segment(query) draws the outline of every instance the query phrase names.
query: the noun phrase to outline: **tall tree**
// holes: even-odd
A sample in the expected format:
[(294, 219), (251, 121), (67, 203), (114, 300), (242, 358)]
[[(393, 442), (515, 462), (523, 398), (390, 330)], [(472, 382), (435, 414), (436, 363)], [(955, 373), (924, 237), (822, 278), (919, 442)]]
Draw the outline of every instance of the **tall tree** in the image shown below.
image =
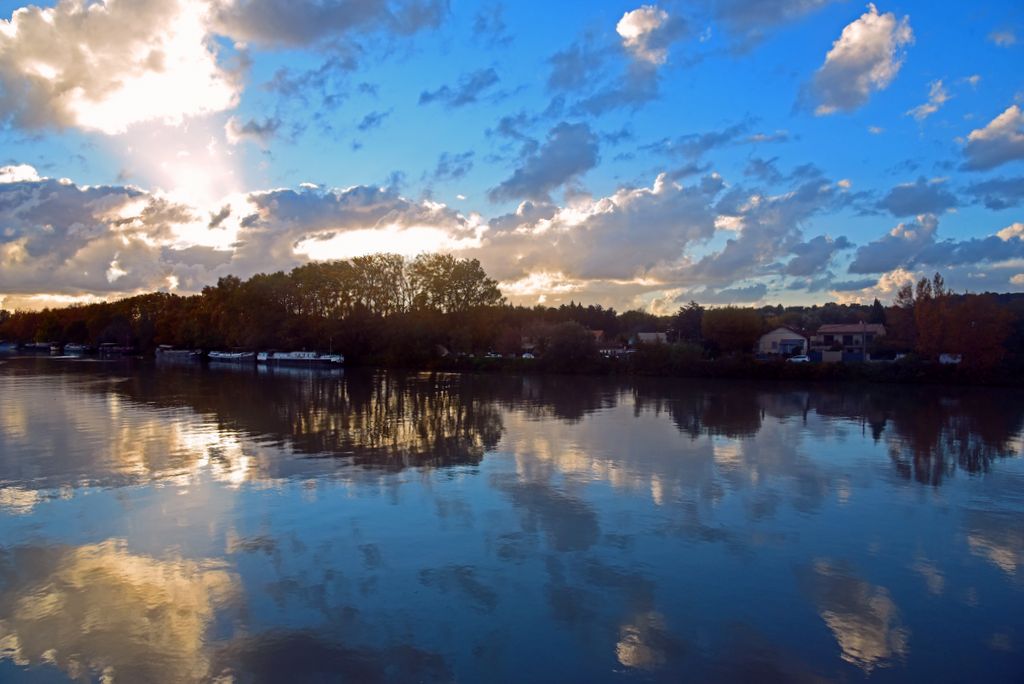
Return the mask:
[(722, 352), (747, 352), (752, 350), (762, 332), (763, 322), (761, 315), (755, 310), (729, 306), (705, 311), (702, 318), (702, 334), (704, 339), (716, 345)]
[(704, 308), (695, 301), (691, 301), (688, 305), (681, 307), (673, 318), (670, 331), (674, 341), (699, 342), (702, 338), (701, 326), (704, 313)]

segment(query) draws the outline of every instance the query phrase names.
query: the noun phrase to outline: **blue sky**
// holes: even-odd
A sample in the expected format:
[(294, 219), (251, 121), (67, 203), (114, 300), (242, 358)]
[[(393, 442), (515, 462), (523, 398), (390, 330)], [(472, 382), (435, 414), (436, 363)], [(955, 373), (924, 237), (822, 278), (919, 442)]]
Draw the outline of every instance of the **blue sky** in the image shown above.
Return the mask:
[(244, 275), (384, 249), (409, 254), (438, 249), (481, 260), (512, 301), (555, 303), (571, 299), (666, 312), (693, 298), (706, 304), (888, 299), (903, 281), (940, 270), (956, 290), (1024, 291), (1024, 8), (1017, 2), (954, 3), (713, 0), (681, 3), (473, 3), (432, 0), (174, 0), (27, 5), (0, 1), (0, 296), (5, 309), (101, 299), (157, 289), (190, 293), (228, 273)]

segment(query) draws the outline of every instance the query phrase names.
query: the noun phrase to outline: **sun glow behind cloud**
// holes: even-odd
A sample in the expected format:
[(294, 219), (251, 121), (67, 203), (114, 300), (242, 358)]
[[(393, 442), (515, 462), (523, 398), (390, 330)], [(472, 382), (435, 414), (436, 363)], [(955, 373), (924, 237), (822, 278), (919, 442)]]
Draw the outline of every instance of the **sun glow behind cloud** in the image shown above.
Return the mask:
[(138, 123), (155, 121), (175, 125), (190, 117), (222, 111), (236, 105), (241, 88), (234, 74), (219, 65), (209, 30), (209, 4), (195, 0), (181, 0), (144, 4), (112, 0), (95, 3), (62, 2), (53, 8), (26, 7), (15, 12), (9, 21), (0, 21), (0, 77), (5, 81), (23, 78), (22, 97), (14, 104), (14, 119), (36, 126), (52, 123), (115, 135)]
[[(413, 255), (439, 250), (478, 260), (513, 298), (565, 298), (669, 311), (680, 297), (752, 297), (789, 302), (892, 297), (889, 280), (941, 269), (956, 287), (1023, 287), (1019, 240), (977, 242), (1020, 219), (1021, 114), (1011, 79), (975, 54), (952, 67), (935, 61), (928, 44), (915, 45), (910, 17), (898, 8), (827, 3), (723, 3), (705, 16), (696, 7), (637, 2), (578, 27), (587, 7), (549, 8), (566, 33), (561, 44), (539, 44), (521, 28), (531, 12), (506, 4), (509, 33), (487, 49), (517, 39), (515, 51), (473, 55), (469, 44), (454, 65), (436, 41), (466, 26), (457, 13), (403, 17), (391, 11), (404, 1), (365, 2), (367, 15), (357, 19), (343, 3), (224, 0), (58, 0), (0, 16), (0, 124), (13, 134), (0, 176), (0, 291), (23, 298), (37, 292), (108, 297), (163, 288), (194, 292), (224, 275), (288, 269), (307, 259), (345, 258), (378, 251)], [(875, 157), (928, 157), (908, 142), (908, 126), (945, 135), (959, 157), (940, 159), (949, 184), (926, 183), (924, 190), (956, 196), (939, 211), (944, 224), (932, 247), (890, 260), (884, 270), (849, 273), (854, 248), (870, 245), (880, 226), (865, 226), (877, 198), (920, 189), (913, 175), (880, 181), (848, 164), (833, 145), (879, 145)], [(734, 62), (787, 57), (785, 46), (767, 41), (769, 30), (789, 24), (815, 48), (795, 66), (802, 92), (780, 82), (769, 99), (734, 109), (715, 131), (698, 105), (671, 118), (658, 113), (676, 102), (682, 71), (700, 72), (717, 59), (697, 43), (742, 47)], [(870, 119), (830, 118), (828, 139), (776, 106), (781, 96), (821, 115), (870, 108)], [(416, 32), (413, 91), (404, 93), (379, 45), (391, 50)], [(486, 92), (456, 92), (470, 74), (467, 56), (488, 62)], [(418, 103), (419, 77), (452, 96), (447, 107)], [(756, 91), (742, 68), (725, 80), (738, 99)], [(975, 33), (996, 36), (1006, 63), (1014, 54), (999, 25)], [(639, 116), (619, 131), (609, 113), (625, 107)], [(935, 34), (935, 19), (923, 13), (912, 18), (921, 35)], [(834, 13), (825, 32), (809, 17), (820, 10)], [(46, 132), (45, 146), (19, 140)], [(723, 94), (705, 83), (707, 102)], [(459, 198), (458, 210), (434, 200)], [(444, 23), (447, 33), (419, 32)]]
[(326, 233), (302, 238), (294, 246), (295, 253), (316, 260), (345, 259), (374, 253), (385, 252), (400, 254), (407, 257), (413, 257), (423, 252), (458, 251), (479, 246), (479, 240), (474, 238), (458, 239), (438, 227), (416, 226), (405, 228), (397, 226), (387, 226), (380, 228), (367, 228), (335, 233)]

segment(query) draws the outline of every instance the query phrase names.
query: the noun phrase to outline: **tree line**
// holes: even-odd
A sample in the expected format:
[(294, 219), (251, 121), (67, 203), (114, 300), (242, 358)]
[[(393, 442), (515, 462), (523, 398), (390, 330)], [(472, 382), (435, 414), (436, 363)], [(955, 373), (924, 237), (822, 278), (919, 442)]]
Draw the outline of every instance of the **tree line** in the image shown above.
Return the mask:
[(680, 307), (674, 315), (660, 316), (637, 310), (624, 311), (573, 302), (556, 307), (507, 305), (496, 281), (488, 277), (478, 261), (441, 254), (424, 254), (410, 260), (396, 254), (376, 254), (344, 260), (309, 263), (287, 272), (258, 274), (246, 280), (229, 275), (193, 296), (154, 292), (111, 302), (36, 311), (0, 312), (0, 341), (130, 345), (144, 353), (161, 344), (198, 349), (309, 349), (341, 351), (351, 362), (423, 367), (440, 357), (495, 352), (504, 356), (520, 354), (525, 347), (546, 358), (552, 368), (592, 368), (599, 359), (598, 346), (623, 347), (640, 332), (665, 332), (669, 343), (648, 361), (656, 365), (667, 354), (694, 361), (749, 355), (761, 334), (782, 325), (810, 335), (823, 323), (883, 323), (889, 333), (875, 342), (874, 353), (908, 352), (930, 361), (942, 353), (962, 353), (967, 363), (988, 367), (1024, 358), (1024, 294), (952, 294), (939, 274), (902, 288), (888, 307), (877, 300), (870, 305), (829, 303), (815, 306), (704, 307), (694, 301)]

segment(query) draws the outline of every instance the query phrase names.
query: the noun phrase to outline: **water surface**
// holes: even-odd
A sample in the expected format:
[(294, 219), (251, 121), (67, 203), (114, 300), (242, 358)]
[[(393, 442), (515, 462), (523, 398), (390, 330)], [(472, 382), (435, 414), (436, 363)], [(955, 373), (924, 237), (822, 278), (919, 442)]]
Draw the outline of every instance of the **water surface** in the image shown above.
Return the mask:
[(726, 384), (680, 380), (430, 375), (180, 368), (61, 359), (0, 359), (0, 681), (230, 682), (263, 681), (1021, 681), (1024, 676), (1024, 396), (1003, 390)]

